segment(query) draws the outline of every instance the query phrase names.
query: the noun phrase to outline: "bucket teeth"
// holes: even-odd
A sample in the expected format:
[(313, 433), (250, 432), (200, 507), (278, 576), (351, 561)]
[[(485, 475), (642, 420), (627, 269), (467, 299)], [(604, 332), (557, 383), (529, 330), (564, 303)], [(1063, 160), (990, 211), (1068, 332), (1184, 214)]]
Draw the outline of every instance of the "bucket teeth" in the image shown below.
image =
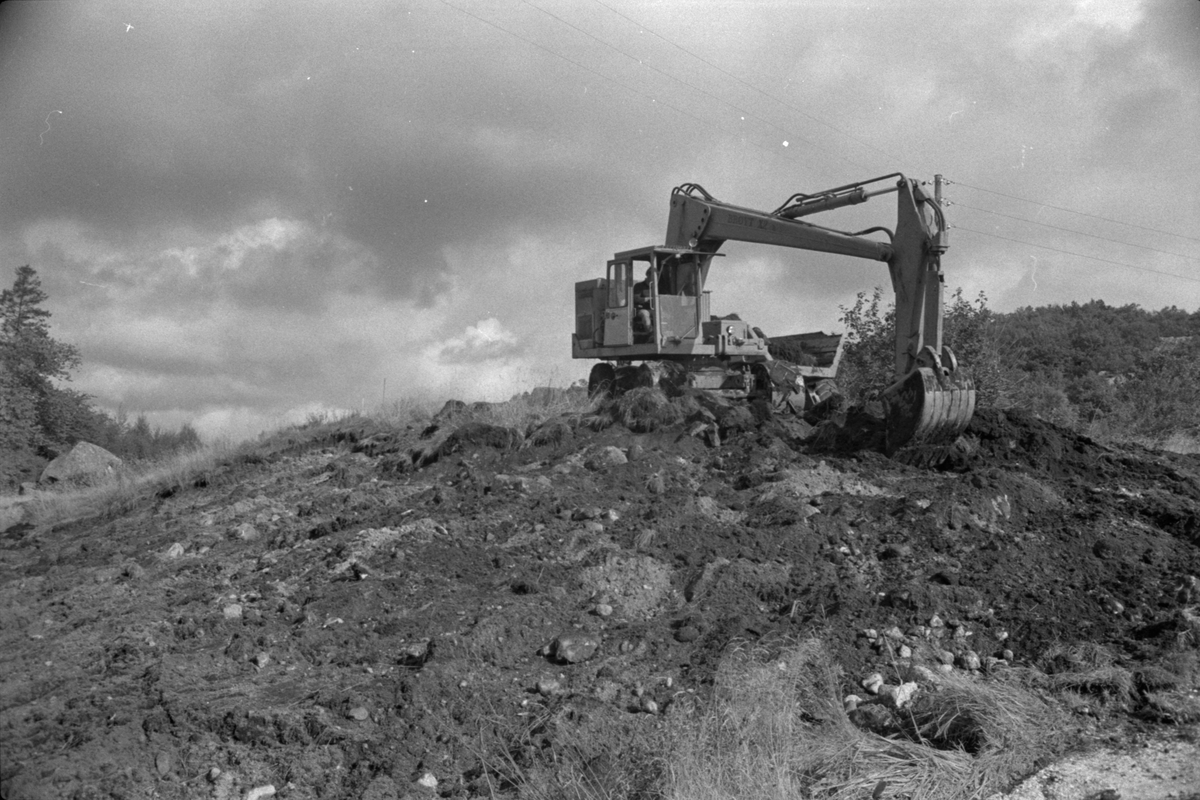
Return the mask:
[[(932, 454), (945, 449), (965, 430), (973, 415), (975, 404), (975, 391), (972, 380), (923, 367), (915, 370), (886, 390), (881, 397), (885, 407), (887, 431), (884, 451), (891, 457), (903, 449), (920, 448)], [(918, 458), (922, 462), (930, 459)]]

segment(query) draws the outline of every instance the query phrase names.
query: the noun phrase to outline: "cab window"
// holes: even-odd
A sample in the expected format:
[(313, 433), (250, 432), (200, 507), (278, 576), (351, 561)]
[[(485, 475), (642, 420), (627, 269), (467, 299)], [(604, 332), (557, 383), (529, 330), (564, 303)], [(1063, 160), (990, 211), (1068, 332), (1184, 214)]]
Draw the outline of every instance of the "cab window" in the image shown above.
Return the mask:
[(628, 289), (631, 275), (629, 262), (613, 262), (608, 265), (608, 307), (625, 307), (628, 302)]

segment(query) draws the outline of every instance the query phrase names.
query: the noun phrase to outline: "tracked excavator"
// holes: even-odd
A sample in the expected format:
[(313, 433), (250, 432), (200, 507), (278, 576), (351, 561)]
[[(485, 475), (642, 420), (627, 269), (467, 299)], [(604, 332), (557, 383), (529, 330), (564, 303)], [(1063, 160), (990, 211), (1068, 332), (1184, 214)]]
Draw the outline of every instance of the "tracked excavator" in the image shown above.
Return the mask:
[[(684, 184), (673, 189), (665, 244), (615, 253), (603, 277), (576, 283), (576, 329), (572, 337), (573, 358), (600, 360), (589, 376), (589, 393), (614, 394), (637, 386), (660, 385), (671, 391), (697, 389), (735, 400), (766, 400), (779, 410), (810, 415), (838, 397), (835, 380), (842, 347), (842, 336), (813, 333), (766, 338), (762, 331), (737, 315), (713, 316), (706, 281), (725, 241), (739, 241), (839, 254), (887, 263), (895, 298), (894, 382), (879, 392), (884, 431), (880, 447), (891, 456), (907, 448), (944, 446), (964, 431), (974, 412), (976, 390), (943, 340), (943, 276), (940, 257), (947, 249), (947, 228), (940, 203), (941, 177), (936, 175), (932, 197), (922, 182), (894, 173), (812, 194), (794, 194), (774, 211), (766, 212), (720, 202), (696, 183)], [(890, 193), (898, 195), (895, 229), (879, 226), (849, 233), (800, 219)]]

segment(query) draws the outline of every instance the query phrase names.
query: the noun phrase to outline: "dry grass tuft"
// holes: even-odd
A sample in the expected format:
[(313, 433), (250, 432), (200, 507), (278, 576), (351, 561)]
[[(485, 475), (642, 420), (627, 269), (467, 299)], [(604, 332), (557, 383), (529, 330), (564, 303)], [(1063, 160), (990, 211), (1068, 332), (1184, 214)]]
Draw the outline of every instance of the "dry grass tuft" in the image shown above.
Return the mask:
[(42, 526), (70, 520), (102, 515), (122, 513), (132, 508), (145, 497), (156, 494), (166, 496), (181, 487), (207, 481), (207, 475), (224, 459), (228, 458), (236, 449), (230, 442), (222, 441), (157, 461), (126, 468), (104, 483), (76, 489), (36, 491), (26, 503), (26, 519), (33, 524)]
[(770, 800), (799, 797), (860, 798), (916, 797), (946, 800), (985, 796), (1029, 769), (1035, 758), (1045, 753), (1059, 728), (1051, 706), (1021, 686), (993, 681), (949, 679), (941, 690), (928, 694), (910, 716), (909, 728), (915, 739), (887, 738), (855, 728), (843, 709), (838, 692), (839, 674), (819, 641), (809, 640), (792, 644), (774, 656), (761, 649), (742, 649), (731, 654), (720, 669), (712, 705), (704, 710), (679, 712), (672, 730), (666, 768), (668, 800)]
[(620, 396), (613, 404), (612, 411), (614, 418), (632, 431), (645, 433), (666, 428), (681, 422), (683, 418), (681, 409), (669, 399), (661, 389), (649, 387), (638, 387)]

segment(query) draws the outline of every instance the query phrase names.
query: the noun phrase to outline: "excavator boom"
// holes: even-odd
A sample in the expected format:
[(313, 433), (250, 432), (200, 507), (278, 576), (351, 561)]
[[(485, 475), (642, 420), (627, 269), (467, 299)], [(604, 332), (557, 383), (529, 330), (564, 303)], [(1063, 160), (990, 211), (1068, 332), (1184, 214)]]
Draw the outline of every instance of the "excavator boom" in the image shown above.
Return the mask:
[[(940, 175), (936, 179), (934, 196), (928, 195), (919, 181), (894, 173), (809, 195), (796, 194), (770, 213), (719, 201), (697, 184), (683, 184), (672, 191), (665, 245), (617, 254), (609, 264), (608, 278), (576, 285), (577, 325), (574, 348), (576, 357), (595, 357), (627, 363), (630, 358), (685, 366), (691, 386), (720, 391), (728, 396), (761, 396), (802, 376), (808, 389), (821, 376), (811, 367), (773, 365), (763, 333), (735, 317), (708, 317), (708, 293), (703, 288), (712, 260), (726, 241), (748, 242), (837, 254), (886, 263), (895, 295), (894, 383), (879, 394), (886, 423), (884, 450), (890, 454), (915, 445), (938, 445), (955, 439), (969, 423), (976, 403), (973, 383), (960, 372), (953, 352), (943, 345), (943, 279), (940, 256), (947, 250), (946, 224), (940, 206)], [(895, 229), (878, 226), (855, 232), (842, 231), (800, 219), (892, 192), (898, 196)], [(607, 386), (612, 366), (602, 365), (595, 383)], [(646, 280), (633, 286), (633, 273), (646, 264)]]

